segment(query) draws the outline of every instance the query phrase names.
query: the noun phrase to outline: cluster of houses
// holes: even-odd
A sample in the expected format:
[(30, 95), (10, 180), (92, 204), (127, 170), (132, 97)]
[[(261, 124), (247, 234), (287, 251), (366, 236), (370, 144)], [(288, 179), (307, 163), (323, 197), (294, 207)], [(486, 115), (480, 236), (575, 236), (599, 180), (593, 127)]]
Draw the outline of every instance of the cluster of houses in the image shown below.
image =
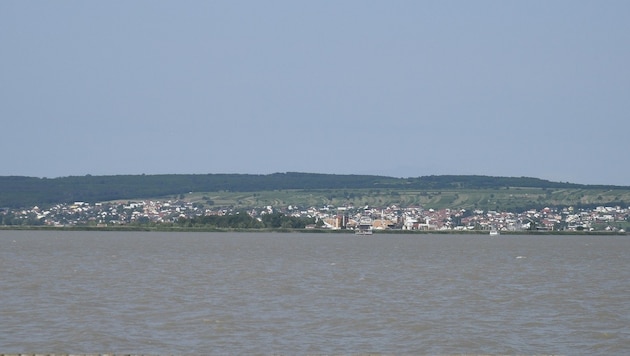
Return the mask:
[[(544, 230), (582, 231), (603, 231), (624, 232), (630, 224), (630, 207), (603, 206), (592, 209), (577, 210), (572, 208), (532, 210), (519, 213), (460, 209), (446, 209), (436, 210), (417, 206), (409, 207), (392, 206), (379, 208), (346, 206), (300, 207), (290, 205), (285, 207), (274, 207), (270, 206), (248, 209), (246, 213), (255, 218), (259, 218), (265, 214), (278, 213), (298, 217), (314, 218), (319, 222), (315, 227), (331, 229), (355, 229), (361, 217), (369, 216), (372, 220), (372, 229), (377, 230), (397, 229), (402, 230), (487, 230), (495, 229), (501, 231)], [(175, 224), (179, 219), (205, 215), (229, 215), (243, 212), (232, 208), (208, 207), (201, 204), (182, 201), (163, 201), (146, 200), (136, 201), (98, 203), (76, 202), (72, 204), (58, 204), (43, 210), (36, 206), (30, 209), (15, 210), (5, 209), (0, 210), (0, 225), (97, 226), (112, 226), (130, 224)]]
[(598, 207), (594, 209), (575, 211), (572, 207), (559, 210), (548, 208), (540, 210), (530, 210), (520, 213), (475, 210), (469, 211), (462, 209), (457, 210), (449, 209), (434, 210), (417, 207), (400, 208), (393, 206), (382, 209), (368, 209), (360, 214), (356, 213), (351, 215), (339, 214), (333, 217), (324, 218), (327, 226), (331, 228), (354, 228), (362, 214), (369, 214), (373, 219), (373, 229), (432, 230), (453, 230), (457, 231), (476, 230), (521, 231), (525, 230), (566, 231), (602, 231), (625, 232), (625, 228), (630, 222), (630, 208), (614, 207)]

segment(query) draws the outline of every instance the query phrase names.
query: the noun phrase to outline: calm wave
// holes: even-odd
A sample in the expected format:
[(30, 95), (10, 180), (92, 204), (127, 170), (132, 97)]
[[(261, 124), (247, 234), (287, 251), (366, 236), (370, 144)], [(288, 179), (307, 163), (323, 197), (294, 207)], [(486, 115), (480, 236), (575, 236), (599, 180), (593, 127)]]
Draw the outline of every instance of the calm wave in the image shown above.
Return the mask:
[(75, 232), (49, 231), (0, 231), (0, 353), (91, 353), (170, 354), (520, 354), (628, 354), (630, 348), (630, 238), (621, 236), (508, 236), (494, 237), (471, 235), (375, 235), (368, 237), (333, 234)]

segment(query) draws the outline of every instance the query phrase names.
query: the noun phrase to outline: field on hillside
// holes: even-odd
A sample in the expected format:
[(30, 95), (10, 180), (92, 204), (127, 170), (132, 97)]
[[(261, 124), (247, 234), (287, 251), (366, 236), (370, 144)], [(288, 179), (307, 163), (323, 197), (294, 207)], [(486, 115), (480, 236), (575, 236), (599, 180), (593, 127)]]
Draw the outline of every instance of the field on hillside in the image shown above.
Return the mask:
[(373, 189), (341, 190), (282, 190), (251, 192), (193, 192), (176, 196), (164, 197), (160, 199), (181, 199), (210, 207), (220, 207), (247, 208), (269, 206), (279, 207), (292, 205), (300, 207), (343, 206), (370, 206), (383, 207), (395, 205), (403, 207), (414, 206), (421, 206), (426, 209), (459, 208), (518, 212), (533, 208), (564, 206), (585, 207), (590, 206), (627, 204), (630, 200), (630, 190), (564, 189), (525, 188), (512, 187), (498, 189), (450, 190), (428, 191)]

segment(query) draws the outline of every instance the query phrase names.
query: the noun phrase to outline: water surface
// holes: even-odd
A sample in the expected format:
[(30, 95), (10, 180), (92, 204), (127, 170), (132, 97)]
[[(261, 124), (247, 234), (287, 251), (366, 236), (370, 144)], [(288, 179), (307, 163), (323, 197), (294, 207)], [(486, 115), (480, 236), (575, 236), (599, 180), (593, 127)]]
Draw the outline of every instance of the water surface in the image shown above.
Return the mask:
[(333, 234), (100, 232), (37, 231), (0, 231), (0, 353), (93, 353), (178, 354), (511, 354), (630, 354), (630, 238), (621, 236), (507, 236), (493, 237), (474, 235), (375, 235), (368, 237)]

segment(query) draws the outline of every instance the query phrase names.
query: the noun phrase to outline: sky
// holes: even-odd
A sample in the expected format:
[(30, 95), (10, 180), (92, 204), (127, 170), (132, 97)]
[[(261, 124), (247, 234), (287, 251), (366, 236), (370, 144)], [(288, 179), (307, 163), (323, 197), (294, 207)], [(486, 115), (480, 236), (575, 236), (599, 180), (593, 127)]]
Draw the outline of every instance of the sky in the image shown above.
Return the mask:
[(529, 177), (584, 184), (630, 185), (630, 1), (531, 0), (521, 1), (398, 1), (297, 1), (194, 1), (139, 0), (135, 1), (39, 1), (5, 0), (0, 1), (0, 176), (62, 177), (88, 175), (312, 172), (339, 174), (370, 174), (400, 177), (452, 174)]

